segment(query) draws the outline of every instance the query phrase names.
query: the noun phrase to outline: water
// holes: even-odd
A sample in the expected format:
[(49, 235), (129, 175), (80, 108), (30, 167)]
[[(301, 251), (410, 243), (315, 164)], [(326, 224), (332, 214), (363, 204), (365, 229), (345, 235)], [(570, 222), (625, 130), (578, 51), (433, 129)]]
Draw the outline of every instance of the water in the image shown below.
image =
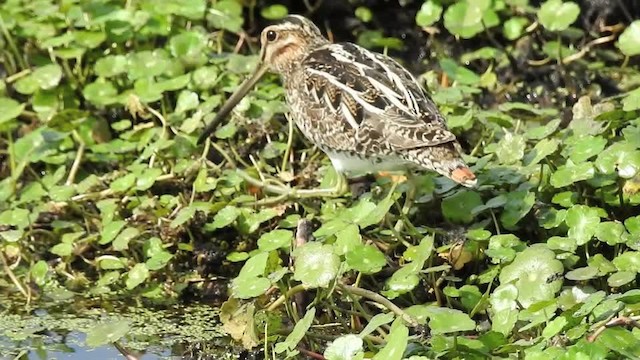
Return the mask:
[(161, 309), (113, 303), (102, 303), (89, 307), (74, 302), (32, 310), (24, 310), (24, 304), (2, 312), (0, 319), (0, 359), (68, 359), (72, 360), (87, 359), (124, 359), (125, 357), (109, 339), (118, 339), (117, 343), (124, 351), (144, 360), (193, 358), (204, 359), (237, 359), (242, 350), (235, 347), (223, 332), (219, 323), (217, 309), (207, 305), (174, 306)]

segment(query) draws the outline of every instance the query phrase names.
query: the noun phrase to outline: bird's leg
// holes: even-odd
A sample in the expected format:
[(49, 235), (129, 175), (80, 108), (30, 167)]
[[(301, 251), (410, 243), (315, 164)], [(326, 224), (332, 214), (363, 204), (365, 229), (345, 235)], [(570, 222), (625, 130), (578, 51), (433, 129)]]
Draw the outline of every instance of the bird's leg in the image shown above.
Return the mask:
[(306, 189), (299, 189), (288, 186), (274, 184), (267, 180), (262, 180), (254, 178), (246, 172), (240, 169), (236, 169), (236, 173), (247, 182), (252, 185), (263, 189), (265, 193), (277, 194), (279, 196), (274, 199), (267, 200), (268, 203), (271, 200), (284, 200), (284, 198), (293, 198), (326, 197), (338, 197), (343, 195), (349, 191), (348, 183), (344, 175), (336, 172), (335, 182), (335, 186), (328, 188)]
[(303, 189), (299, 190), (295, 189), (292, 189), (291, 197), (337, 197), (341, 196), (345, 194), (349, 191), (349, 183), (344, 175), (336, 171), (335, 175), (335, 184), (333, 187), (329, 188)]
[(401, 210), (401, 217), (396, 223), (394, 227), (396, 232), (401, 232), (404, 227), (404, 219), (406, 219), (413, 205), (417, 190), (415, 179), (409, 171), (407, 174), (407, 181), (406, 181), (408, 188), (406, 192), (404, 205)]

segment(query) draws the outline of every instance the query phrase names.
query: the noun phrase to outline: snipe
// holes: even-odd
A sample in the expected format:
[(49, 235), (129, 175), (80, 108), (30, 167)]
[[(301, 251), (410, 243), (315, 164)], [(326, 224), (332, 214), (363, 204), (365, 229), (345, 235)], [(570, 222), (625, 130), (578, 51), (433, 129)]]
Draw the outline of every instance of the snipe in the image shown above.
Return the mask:
[[(301, 16), (287, 16), (280, 24), (266, 27), (261, 34), (260, 64), (254, 74), (240, 86), (224, 105), (199, 138), (199, 143), (208, 137), (219, 123), (248, 92), (269, 69), (281, 76), (286, 92), (286, 101), (293, 119), (304, 135), (328, 155), (337, 172), (351, 177), (373, 172), (405, 170), (416, 167), (435, 171), (467, 187), (475, 187), (476, 177), (460, 156), (460, 147), (454, 135), (446, 127), (445, 120), (430, 97), (410, 73), (390, 57), (369, 51), (352, 43), (331, 44), (311, 21)], [(345, 187), (342, 182), (334, 190), (339, 192)]]

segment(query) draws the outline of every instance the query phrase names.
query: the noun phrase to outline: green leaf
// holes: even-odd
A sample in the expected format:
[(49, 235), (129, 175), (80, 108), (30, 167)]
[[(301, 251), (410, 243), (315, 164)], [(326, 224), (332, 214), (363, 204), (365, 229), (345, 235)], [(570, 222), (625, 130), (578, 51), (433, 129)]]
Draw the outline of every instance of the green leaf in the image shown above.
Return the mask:
[(121, 193), (125, 192), (134, 186), (136, 181), (136, 175), (132, 173), (129, 173), (125, 175), (114, 180), (110, 185), (110, 189), (116, 193)]
[(386, 338), (386, 344), (373, 358), (373, 360), (401, 360), (407, 347), (409, 330), (400, 320), (396, 320), (392, 326), (391, 331)]
[(145, 263), (148, 269), (152, 271), (158, 270), (164, 268), (169, 262), (173, 257), (173, 255), (166, 251), (163, 251), (153, 255)]
[(389, 312), (387, 313), (379, 313), (374, 316), (369, 321), (366, 327), (360, 332), (359, 337), (363, 338), (367, 335), (371, 334), (379, 327), (383, 325), (387, 324), (393, 321), (395, 317), (395, 313)]
[(640, 109), (640, 88), (638, 88), (628, 92), (624, 98), (622, 100), (623, 107), (623, 111), (632, 111)]
[(30, 76), (34, 78), (40, 89), (50, 89), (55, 88), (59, 84), (62, 77), (62, 71), (61, 67), (57, 64), (50, 64), (37, 68)]
[(125, 283), (127, 288), (127, 289), (131, 290), (144, 282), (149, 276), (149, 270), (146, 265), (147, 264), (141, 263), (137, 263), (129, 272)]
[(363, 229), (369, 226), (374, 225), (380, 223), (388, 213), (390, 209), (393, 205), (395, 201), (391, 196), (388, 196), (380, 202), (375, 208), (369, 211), (366, 216), (362, 216), (355, 222)]
[(296, 324), (291, 332), (284, 341), (277, 343), (274, 348), (276, 353), (280, 354), (286, 351), (290, 351), (296, 348), (298, 344), (303, 338), (310, 327), (315, 317), (316, 309), (311, 307), (306, 313), (304, 317)]
[(164, 74), (168, 69), (171, 63), (168, 55), (166, 51), (162, 49), (158, 49), (154, 50), (146, 50), (129, 54), (127, 65), (127, 75), (130, 80), (135, 80), (144, 78), (149, 79), (155, 76)]
[(212, 223), (206, 225), (206, 230), (209, 231), (213, 231), (213, 230), (226, 227), (233, 223), (238, 217), (240, 214), (240, 210), (234, 206), (228, 205), (222, 209), (215, 215)]
[(513, 192), (509, 192), (506, 197), (506, 203), (504, 207), (504, 211), (500, 217), (501, 223), (508, 229), (515, 229), (518, 222), (527, 215), (534, 205), (535, 199), (535, 195), (533, 192), (523, 191), (515, 191)]
[(87, 332), (87, 336), (85, 341), (87, 346), (92, 347), (99, 347), (116, 342), (126, 335), (130, 329), (130, 322), (127, 320), (116, 320), (91, 326), (89, 331)]
[(448, 7), (444, 15), (444, 25), (447, 30), (453, 34), (461, 37), (467, 39), (471, 38), (483, 31), (485, 26), (488, 28), (498, 25), (499, 21), (497, 14), (490, 7), (491, 1), (479, 0), (481, 1), (460, 1)]
[(279, 4), (271, 5), (262, 8), (261, 13), (262, 17), (268, 20), (278, 20), (282, 19), (288, 15), (288, 10), (286, 6)]
[(194, 217), (197, 210), (198, 209), (194, 206), (187, 206), (189, 207), (182, 208), (177, 214), (170, 224), (171, 229), (172, 228), (176, 228), (184, 224), (190, 220)]
[(266, 252), (276, 250), (282, 248), (288, 248), (291, 244), (293, 237), (293, 232), (289, 230), (277, 229), (264, 234), (259, 238), (257, 243), (260, 250)]
[(640, 20), (635, 20), (627, 27), (625, 29), (619, 37), (616, 45), (625, 56), (634, 56), (640, 54)]
[(362, 240), (358, 226), (354, 224), (349, 224), (344, 228), (336, 233), (336, 240), (334, 244), (333, 243), (335, 253), (339, 255), (343, 255), (351, 251), (361, 244)]
[(615, 288), (620, 287), (629, 283), (636, 280), (637, 274), (636, 272), (626, 271), (619, 271), (609, 276), (607, 280), (607, 284), (611, 287)]
[(583, 305), (572, 315), (576, 318), (586, 316), (590, 314), (597, 305), (604, 300), (607, 294), (603, 291), (599, 291), (591, 294), (585, 299), (582, 301)]
[(234, 0), (222, 0), (214, 3), (209, 10), (208, 20), (214, 28), (223, 29), (232, 32), (240, 32), (243, 24), (242, 9), (241, 4)]
[(595, 171), (591, 162), (586, 162), (576, 165), (570, 163), (560, 166), (551, 176), (550, 181), (551, 185), (557, 188), (565, 187), (580, 181), (591, 179), (595, 175)]
[(128, 227), (118, 234), (118, 235), (113, 241), (112, 246), (115, 251), (122, 251), (128, 249), (128, 245), (130, 241), (139, 235), (139, 230), (133, 227)]
[(420, 323), (426, 320), (424, 319), (429, 319), (428, 326), (433, 334), (445, 334), (458, 332), (475, 330), (476, 326), (475, 322), (470, 318), (468, 314), (456, 309), (452, 309), (445, 307), (441, 307), (433, 305), (416, 305), (406, 310), (410, 315), (414, 316)]
[(577, 281), (583, 281), (592, 279), (598, 277), (598, 269), (594, 267), (588, 266), (586, 267), (579, 268), (569, 271), (565, 276), (567, 279)]
[(294, 279), (302, 282), (307, 288), (326, 287), (334, 280), (338, 273), (340, 262), (340, 257), (333, 252), (333, 247), (329, 245), (324, 245), (316, 241), (311, 243), (307, 243), (295, 249), (293, 253), (295, 261)]
[(625, 228), (623, 224), (619, 222), (615, 221), (609, 221), (605, 222), (598, 223), (595, 231), (595, 235), (600, 241), (605, 242), (609, 245), (613, 246), (619, 243), (623, 243), (625, 240), (625, 236), (622, 235), (626, 233)]
[(50, 250), (50, 252), (59, 256), (63, 257), (70, 256), (73, 252), (73, 245), (69, 243), (61, 243), (54, 245)]
[(120, 220), (110, 222), (103, 226), (101, 233), (101, 238), (99, 242), (102, 245), (110, 243), (120, 232), (126, 224), (127, 222)]
[(541, 24), (549, 31), (561, 31), (565, 30), (576, 21), (580, 12), (580, 7), (575, 3), (570, 1), (564, 2), (561, 0), (547, 0), (537, 12), (537, 16)]
[(21, 104), (14, 100), (10, 98), (0, 97), (0, 108), (2, 111), (0, 114), (0, 124), (14, 119), (18, 117), (22, 112), (27, 104)]
[(568, 324), (567, 318), (561, 316), (554, 319), (547, 324), (542, 333), (542, 338), (549, 339), (560, 333), (564, 327)]
[(127, 72), (127, 57), (123, 55), (108, 55), (98, 59), (94, 66), (94, 70), (97, 76), (104, 78), (111, 77)]
[(560, 141), (554, 138), (545, 138), (537, 142), (533, 149), (526, 155), (524, 159), (524, 163), (528, 166), (537, 164), (544, 159), (550, 155), (556, 152), (560, 144)]
[(444, 217), (451, 222), (468, 223), (472, 222), (474, 218), (472, 211), (474, 208), (483, 204), (480, 196), (476, 191), (463, 190), (443, 200), (441, 206)]
[(599, 171), (605, 174), (610, 174), (617, 172), (618, 176), (628, 179), (634, 177), (640, 170), (640, 150), (637, 150), (635, 145), (628, 142), (618, 142), (613, 144), (599, 154), (595, 163)]
[(248, 299), (259, 296), (265, 293), (271, 286), (271, 281), (264, 277), (237, 277), (232, 281), (231, 286), (231, 290), (232, 294), (235, 298), (244, 299)]
[(603, 151), (608, 141), (601, 136), (585, 136), (580, 138), (576, 141), (572, 143), (569, 149), (569, 158), (575, 163), (580, 163), (586, 161), (602, 152)]
[(611, 327), (603, 331), (596, 339), (596, 343), (601, 344), (623, 356), (628, 359), (636, 359), (640, 358), (640, 348), (638, 345), (638, 338), (631, 332), (625, 328), (617, 327)]
[(424, 2), (416, 15), (416, 24), (421, 27), (427, 27), (432, 25), (439, 20), (442, 14), (443, 9), (441, 5), (432, 0), (427, 0), (429, 1)]
[(365, 274), (373, 274), (379, 272), (386, 264), (386, 260), (384, 254), (373, 245), (359, 244), (345, 254), (346, 263), (350, 268)]
[(175, 110), (176, 113), (183, 113), (190, 110), (196, 109), (199, 105), (199, 101), (198, 94), (194, 92), (188, 90), (184, 90), (179, 94)]
[(514, 40), (519, 38), (523, 33), (525, 28), (529, 22), (527, 18), (523, 17), (514, 16), (505, 21), (503, 27), (503, 33), (508, 40)]
[(627, 271), (639, 273), (640, 271), (640, 252), (634, 251), (627, 251), (619, 255), (612, 260), (613, 263), (619, 271)]
[(518, 290), (516, 286), (512, 284), (500, 284), (490, 296), (490, 303), (491, 305), (490, 312), (492, 324), (492, 330), (501, 333), (506, 337), (510, 334), (518, 319), (518, 305), (517, 301), (518, 295)]
[(597, 228), (600, 221), (600, 217), (598, 209), (593, 208), (583, 205), (576, 205), (567, 210), (565, 222), (569, 227), (568, 236), (576, 240), (578, 245), (583, 245), (590, 241), (595, 234)]
[(30, 271), (31, 279), (39, 286), (45, 285), (46, 280), (49, 270), (49, 266), (46, 261), (40, 260), (31, 267)]
[(499, 161), (503, 164), (514, 164), (518, 162), (523, 159), (525, 146), (526, 145), (524, 137), (520, 135), (514, 135), (510, 132), (506, 132), (504, 137), (498, 142), (496, 151), (496, 155)]
[(364, 358), (363, 347), (363, 340), (356, 335), (348, 334), (339, 337), (330, 343), (328, 345), (323, 355), (328, 360), (359, 360)]
[(355, 13), (356, 17), (361, 21), (365, 23), (367, 23), (371, 21), (373, 17), (373, 15), (370, 9), (364, 6), (358, 6), (360, 7), (356, 8)]
[(525, 309), (537, 302), (553, 299), (562, 286), (562, 279), (550, 280), (559, 274), (564, 274), (564, 267), (562, 263), (555, 258), (555, 253), (547, 248), (542, 244), (537, 244), (527, 248), (522, 252), (518, 254), (512, 263), (504, 267), (499, 276), (501, 284), (513, 283), (516, 287), (518, 291), (518, 300)]
[(433, 252), (433, 246), (434, 240), (433, 236), (426, 236), (421, 241), (419, 245), (411, 247), (405, 251), (403, 257), (411, 262), (405, 265), (398, 270), (386, 281), (384, 295), (390, 298), (395, 298), (414, 289), (418, 284), (420, 279), (417, 274), (421, 271), (425, 263), (429, 258)]
[(186, 66), (200, 66), (206, 64), (207, 60), (207, 56), (205, 54), (207, 50), (207, 39), (205, 34), (195, 31), (184, 31), (172, 37), (169, 41), (169, 48), (172, 55), (173, 56), (180, 59)]
[(162, 170), (158, 168), (148, 168), (143, 171), (136, 179), (135, 188), (140, 191), (145, 191), (151, 188), (154, 184), (158, 177), (162, 175)]

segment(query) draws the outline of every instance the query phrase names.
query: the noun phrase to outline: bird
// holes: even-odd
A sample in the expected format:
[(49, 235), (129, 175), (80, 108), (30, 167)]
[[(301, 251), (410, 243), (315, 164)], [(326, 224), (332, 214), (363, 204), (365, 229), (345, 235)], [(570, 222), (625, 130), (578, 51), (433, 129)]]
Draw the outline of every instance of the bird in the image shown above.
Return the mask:
[(265, 27), (260, 35), (261, 47), (258, 66), (253, 74), (239, 86), (199, 136), (198, 145), (206, 140), (216, 127), (268, 71), (277, 73), (281, 78), (290, 115), (303, 135), (326, 154), (341, 179), (334, 190), (339, 193), (345, 191), (344, 177), (352, 178), (378, 172), (412, 171), (417, 169), (434, 171), (465, 187), (474, 188), (477, 184), (476, 176), (463, 160), (461, 147), (455, 135), (447, 128), (446, 121), (430, 96), (411, 73), (391, 57), (371, 51), (350, 42), (333, 43), (323, 36), (318, 27), (309, 19), (300, 15), (288, 15), (278, 23)]

